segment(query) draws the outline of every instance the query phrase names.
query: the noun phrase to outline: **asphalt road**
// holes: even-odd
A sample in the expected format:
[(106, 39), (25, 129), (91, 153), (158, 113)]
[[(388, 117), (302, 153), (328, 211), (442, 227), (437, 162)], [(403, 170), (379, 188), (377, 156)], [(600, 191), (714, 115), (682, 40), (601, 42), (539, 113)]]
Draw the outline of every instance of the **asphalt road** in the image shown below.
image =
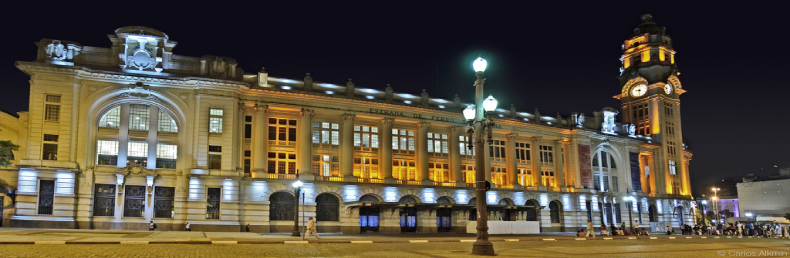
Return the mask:
[[(377, 258), (390, 257), (475, 257), (470, 254), (472, 243), (451, 242), (431, 243), (375, 243), (371, 244), (321, 243), (313, 242), (309, 244), (236, 244), (232, 245), (202, 244), (77, 244), (55, 245), (18, 245), (8, 244), (0, 245), (0, 256), (5, 257), (373, 257)], [(688, 257), (790, 257), (790, 239), (678, 239), (632, 240), (622, 239), (618, 240), (574, 241), (569, 240), (551, 241), (493, 242), (498, 257), (569, 257), (573, 256), (586, 257), (671, 257), (675, 258)]]

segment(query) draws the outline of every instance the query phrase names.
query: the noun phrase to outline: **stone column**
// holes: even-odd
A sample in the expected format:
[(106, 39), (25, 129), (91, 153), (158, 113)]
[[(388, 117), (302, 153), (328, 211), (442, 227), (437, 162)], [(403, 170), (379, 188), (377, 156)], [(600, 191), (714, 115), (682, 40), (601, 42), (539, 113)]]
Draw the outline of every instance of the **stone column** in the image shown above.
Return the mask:
[(268, 156), (267, 149), (268, 144), (267, 129), (267, 121), (268, 105), (259, 105), (256, 103), (254, 108), (256, 113), (253, 122), (253, 132), (251, 141), (252, 145), (251, 147), (252, 157), (251, 178), (257, 178), (261, 173), (260, 177), (265, 177), (264, 172), (265, 174), (267, 169), (266, 165)]
[(297, 155), (299, 174), (300, 172), (300, 178), (305, 178), (305, 180), (309, 180), (314, 177), (311, 170), (311, 166), (312, 126), (312, 119), (315, 114), (313, 110), (303, 108), (300, 113), (302, 118), (301, 125), (301, 131), (297, 138), (298, 146), (299, 146)]
[(379, 162), (380, 169), (384, 175), (384, 182), (387, 184), (392, 184), (396, 183), (396, 179), (393, 177), (392, 170), (392, 127), (394, 120), (393, 118), (384, 118), (382, 121), (382, 128), (380, 132), (379, 141), (379, 154), (380, 164)]
[(531, 164), (533, 176), (533, 180), (535, 180), (535, 185), (539, 187), (543, 187), (542, 178), (541, 164), (540, 159), (540, 151), (539, 144), (541, 137), (532, 137), (531, 148), (531, 160), (532, 160)]
[(431, 122), (419, 121), (419, 127), (416, 138), (417, 144), (416, 143), (417, 166), (418, 172), (423, 185), (433, 185), (432, 179), (429, 178), (428, 160), (427, 143), (427, 132)]
[(564, 188), (566, 185), (565, 180), (565, 176), (563, 164), (565, 162), (564, 157), (566, 156), (563, 152), (563, 148), (566, 142), (560, 139), (555, 141), (554, 162), (557, 187)]
[(514, 189), (520, 189), (522, 188), (518, 181), (517, 165), (517, 161), (515, 155), (515, 139), (518, 134), (516, 133), (505, 134), (507, 138), (506, 145), (506, 155), (505, 153), (506, 161), (506, 168), (508, 173), (508, 177), (510, 182)]
[(158, 133), (157, 135), (158, 127), (158, 122), (159, 108), (153, 105), (149, 105), (149, 120), (147, 141), (148, 147), (148, 151), (146, 168), (151, 169), (156, 169), (156, 161), (158, 138)]
[(342, 129), (340, 139), (340, 144), (341, 150), (340, 155), (340, 172), (342, 173), (344, 182), (357, 182), (356, 178), (353, 174), (353, 129), (355, 117), (355, 114), (349, 114), (345, 113), (347, 114), (342, 114), (343, 120)]
[(128, 140), (129, 112), (130, 105), (125, 103), (120, 106), (120, 114), (119, 137), (118, 135), (119, 143), (119, 148), (118, 153), (117, 166), (122, 167), (126, 167), (127, 165)]
[(466, 187), (465, 178), (462, 177), (461, 161), (460, 150), (460, 146), (459, 137), (465, 133), (463, 127), (451, 126), (451, 133), (449, 141), (448, 140), (450, 155), (450, 168), (453, 175), (453, 179), (456, 183), (456, 187)]

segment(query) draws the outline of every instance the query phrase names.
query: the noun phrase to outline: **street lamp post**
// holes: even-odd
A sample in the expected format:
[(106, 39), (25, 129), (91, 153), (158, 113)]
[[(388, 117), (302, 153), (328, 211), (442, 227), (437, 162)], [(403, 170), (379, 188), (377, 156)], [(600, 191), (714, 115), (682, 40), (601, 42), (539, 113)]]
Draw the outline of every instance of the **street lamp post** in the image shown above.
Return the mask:
[(703, 224), (705, 224), (706, 216), (706, 206), (707, 202), (706, 200), (702, 200), (701, 202), (703, 206), (702, 207)]
[(632, 211), (632, 206), (635, 199), (633, 196), (627, 196), (622, 199), (627, 202), (628, 205), (629, 215), (630, 229), (631, 227), (632, 232), (636, 233), (636, 232), (633, 226)]
[(487, 64), (486, 60), (479, 57), (473, 62), (473, 67), (476, 73), (477, 78), (475, 82), (476, 91), (475, 94), (475, 103), (467, 107), (462, 113), (469, 124), (467, 128), (468, 138), (468, 145), (471, 151), (472, 146), (471, 141), (473, 132), (475, 141), (473, 145), (475, 149), (475, 153), (476, 171), (475, 175), (476, 187), (477, 234), (472, 253), (476, 255), (494, 255), (493, 244), (489, 241), (487, 221), (488, 217), (487, 210), (486, 198), (485, 194), (486, 190), (484, 154), (484, 147), (482, 139), (484, 130), (488, 129), (488, 141), (492, 142), (491, 128), (494, 123), (486, 117), (486, 112), (490, 112), (496, 109), (497, 101), (491, 96), (484, 100), (484, 84), (485, 80), (483, 77)]
[(714, 214), (716, 218), (717, 221), (720, 220), (719, 214), (718, 201), (718, 197), (717, 192), (721, 190), (720, 188), (715, 188), (715, 187), (711, 189), (714, 191), (714, 197), (712, 197), (712, 200), (715, 202), (713, 203), (714, 209)]
[(299, 173), (297, 169), (296, 177), (296, 181), (292, 184), (295, 190), (295, 200), (296, 200), (295, 204), (294, 223), (294, 227), (293, 231), (292, 236), (300, 237), (301, 236), (299, 230), (298, 221), (299, 207), (299, 203), (300, 189), (303, 184), (299, 179)]

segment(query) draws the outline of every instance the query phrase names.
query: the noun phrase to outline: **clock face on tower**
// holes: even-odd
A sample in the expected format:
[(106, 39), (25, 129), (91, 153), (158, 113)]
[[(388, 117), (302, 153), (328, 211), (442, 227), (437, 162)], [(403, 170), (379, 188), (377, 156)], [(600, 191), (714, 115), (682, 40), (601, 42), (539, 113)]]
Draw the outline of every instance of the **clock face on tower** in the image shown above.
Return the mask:
[(644, 95), (645, 94), (647, 90), (647, 86), (644, 84), (639, 84), (633, 88), (631, 92), (632, 96), (636, 97), (640, 97)]
[(664, 86), (664, 90), (667, 95), (671, 94), (673, 89), (673, 86), (671, 84), (667, 84)]

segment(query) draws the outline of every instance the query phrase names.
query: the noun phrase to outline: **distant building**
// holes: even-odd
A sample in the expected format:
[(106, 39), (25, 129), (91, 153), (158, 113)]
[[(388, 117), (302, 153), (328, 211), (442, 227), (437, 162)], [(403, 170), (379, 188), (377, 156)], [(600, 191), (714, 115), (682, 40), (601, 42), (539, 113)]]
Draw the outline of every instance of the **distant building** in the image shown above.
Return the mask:
[(780, 169), (779, 174), (771, 176), (767, 178), (759, 178), (752, 175), (744, 178), (744, 182), (737, 184), (739, 205), (739, 212), (741, 216), (752, 220), (765, 221), (783, 221), (786, 223), (790, 223), (784, 218), (786, 214), (790, 213), (790, 168)]
[[(174, 54), (176, 42), (160, 31), (144, 27), (123, 27), (110, 34), (110, 48), (84, 46), (72, 41), (41, 39), (35, 61), (17, 61), (16, 66), (30, 76), (29, 112), (19, 112), (17, 142), (22, 145), (9, 178), (16, 200), (4, 217), (12, 226), (113, 229), (145, 229), (152, 219), (164, 230), (183, 230), (184, 222), (190, 222), (193, 230), (237, 231), (248, 223), (254, 232), (291, 232), (295, 217), (314, 216), (321, 232), (464, 232), (468, 221), (476, 219), (475, 202), (487, 202), (491, 219), (540, 221), (542, 231), (572, 231), (585, 226), (588, 219), (609, 225), (628, 221), (629, 211), (622, 198), (633, 194), (637, 200), (631, 211), (635, 220), (666, 225), (694, 224), (688, 174), (692, 154), (683, 144), (679, 96), (686, 91), (679, 82), (672, 40), (647, 14), (622, 46), (619, 91), (613, 92), (622, 103), (619, 111), (611, 107), (593, 112), (551, 116), (509, 108), (493, 112), (496, 123), (492, 143), (485, 147), (485, 167), (476, 169), (461, 110), (468, 106), (459, 99), (430, 98), (426, 92), (414, 94), (362, 87), (350, 81), (338, 84), (315, 81), (309, 74), (303, 78), (279, 78), (266, 72), (244, 73), (233, 58), (213, 56), (192, 57)], [(474, 199), (475, 170), (482, 169), (492, 186), (485, 200)], [(298, 176), (304, 182), (303, 213), (294, 214), (295, 200), (293, 183)], [(211, 51), (211, 37), (205, 38), (206, 51)], [(624, 122), (615, 122), (618, 112)], [(257, 48), (249, 51), (277, 51)]]

